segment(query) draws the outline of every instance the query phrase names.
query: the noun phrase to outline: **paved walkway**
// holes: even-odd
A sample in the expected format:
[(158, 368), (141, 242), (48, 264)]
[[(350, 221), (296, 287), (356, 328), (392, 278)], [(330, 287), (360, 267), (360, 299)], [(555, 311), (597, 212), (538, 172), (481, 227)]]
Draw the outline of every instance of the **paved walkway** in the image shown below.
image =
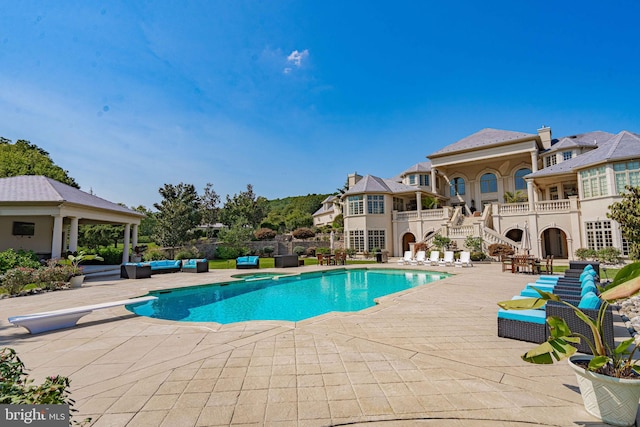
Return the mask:
[[(532, 346), (523, 342), (499, 338), (496, 334), (496, 301), (508, 299), (535, 277), (501, 272), (500, 264), (478, 264), (472, 268), (428, 267), (457, 274), (451, 278), (383, 298), (378, 306), (356, 313), (333, 313), (297, 323), (256, 321), (224, 325), (213, 323), (181, 323), (134, 316), (122, 307), (96, 311), (84, 317), (75, 328), (31, 336), (22, 328), (15, 328), (6, 321), (9, 316), (103, 302), (143, 295), (150, 290), (227, 280), (238, 271), (220, 270), (202, 274), (167, 274), (139, 280), (108, 280), (85, 283), (82, 288), (26, 297), (1, 300), (0, 345), (14, 347), (37, 381), (51, 374), (68, 375), (72, 381), (72, 394), (79, 412), (75, 419), (91, 417), (95, 426), (309, 426), (349, 425), (420, 426), (551, 426), (601, 425), (584, 410), (575, 377), (565, 363), (548, 366), (526, 364), (518, 357)], [(286, 269), (286, 272), (309, 271), (318, 267), (306, 267)], [(627, 333), (621, 326), (617, 332)]]

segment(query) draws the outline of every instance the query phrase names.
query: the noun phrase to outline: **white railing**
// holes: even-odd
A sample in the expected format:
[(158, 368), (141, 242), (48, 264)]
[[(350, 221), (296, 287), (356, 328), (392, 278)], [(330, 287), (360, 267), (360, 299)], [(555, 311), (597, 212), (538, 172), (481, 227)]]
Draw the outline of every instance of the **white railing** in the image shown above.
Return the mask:
[(535, 211), (544, 211), (546, 212), (551, 211), (570, 211), (570, 200), (552, 200), (550, 201), (543, 201), (535, 202)]
[(518, 243), (508, 238), (501, 235), (495, 231), (491, 229), (486, 227), (482, 227), (482, 236), (484, 243), (488, 246), (489, 244), (498, 243), (505, 244), (511, 247), (512, 249), (516, 250), (520, 247)]
[(444, 214), (444, 209), (427, 209), (421, 211), (421, 218), (424, 219), (439, 219), (443, 218)]
[(453, 227), (449, 228), (449, 237), (455, 237), (453, 238), (465, 237), (474, 235), (474, 226), (472, 225), (465, 225), (461, 226)]
[(527, 203), (510, 203), (506, 204), (501, 204), (499, 207), (499, 212), (500, 214), (511, 213), (525, 213), (529, 211), (529, 204)]
[(396, 215), (396, 220), (403, 221), (413, 220), (418, 219), (418, 212), (416, 211), (408, 211), (406, 212), (397, 212)]

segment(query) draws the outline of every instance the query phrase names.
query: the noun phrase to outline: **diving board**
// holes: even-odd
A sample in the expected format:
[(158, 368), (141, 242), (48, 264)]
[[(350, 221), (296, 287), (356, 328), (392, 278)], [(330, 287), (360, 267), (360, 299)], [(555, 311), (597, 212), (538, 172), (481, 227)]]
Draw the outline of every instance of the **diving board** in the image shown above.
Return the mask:
[(147, 296), (143, 297), (135, 298), (110, 302), (52, 311), (19, 316), (9, 317), (8, 321), (18, 327), (24, 327), (32, 334), (44, 332), (59, 329), (72, 327), (76, 325), (79, 319), (95, 310), (156, 300), (156, 296)]

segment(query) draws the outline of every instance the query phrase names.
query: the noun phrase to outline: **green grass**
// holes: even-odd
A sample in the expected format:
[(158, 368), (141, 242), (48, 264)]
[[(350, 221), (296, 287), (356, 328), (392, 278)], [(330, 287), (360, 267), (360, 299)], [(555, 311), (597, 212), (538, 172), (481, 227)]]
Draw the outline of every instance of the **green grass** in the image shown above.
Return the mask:
[[(229, 260), (209, 260), (209, 269), (236, 269), (236, 264), (235, 259), (231, 259)], [(260, 257), (260, 268), (275, 268), (275, 262), (274, 258)], [(347, 260), (347, 265), (360, 264), (374, 264), (377, 263), (373, 260)], [(310, 265), (318, 265), (317, 258), (303, 258), (305, 266)]]

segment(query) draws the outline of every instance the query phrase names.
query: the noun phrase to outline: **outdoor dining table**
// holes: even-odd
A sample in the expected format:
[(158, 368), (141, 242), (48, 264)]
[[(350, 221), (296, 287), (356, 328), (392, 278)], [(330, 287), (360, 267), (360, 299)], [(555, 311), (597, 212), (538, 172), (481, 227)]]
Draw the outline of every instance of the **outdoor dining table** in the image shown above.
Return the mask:
[(526, 255), (515, 255), (510, 257), (511, 261), (511, 269), (512, 273), (525, 272), (525, 273), (540, 274), (540, 263), (538, 259), (534, 256)]

